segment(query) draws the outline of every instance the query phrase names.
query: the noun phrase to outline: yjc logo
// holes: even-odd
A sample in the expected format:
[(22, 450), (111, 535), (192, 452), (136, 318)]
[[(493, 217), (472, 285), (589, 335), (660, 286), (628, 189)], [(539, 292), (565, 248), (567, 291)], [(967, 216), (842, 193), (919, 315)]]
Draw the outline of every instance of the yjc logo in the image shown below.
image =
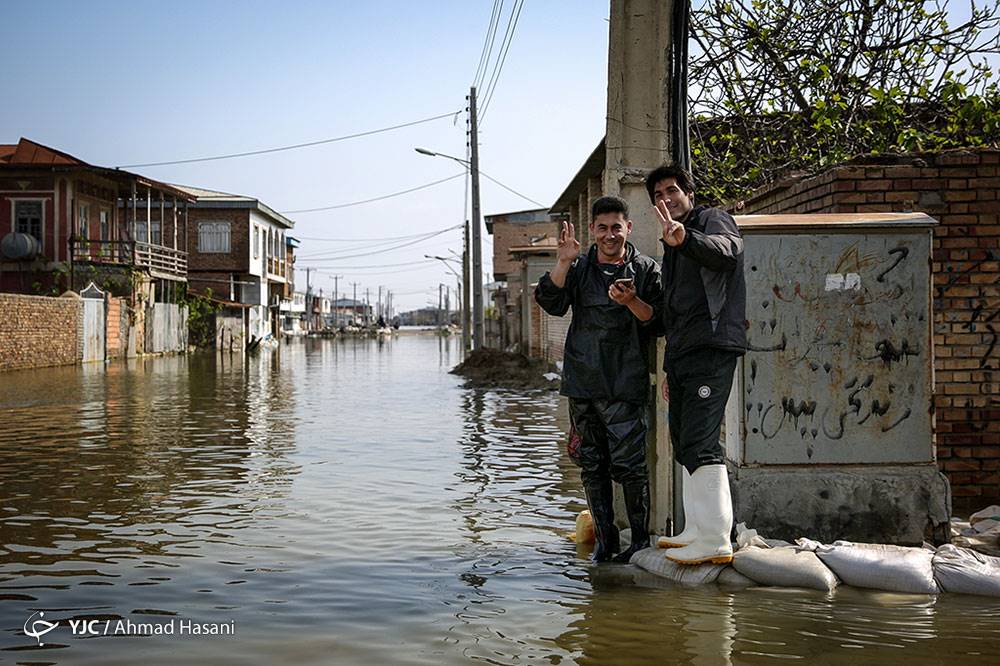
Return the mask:
[(41, 641), (41, 637), (53, 630), (59, 625), (58, 621), (54, 622), (49, 622), (42, 619), (33, 620), (36, 614), (40, 618), (44, 618), (44, 612), (40, 611), (32, 614), (25, 623), (23, 628), (26, 635), (36, 638), (40, 647), (45, 644)]

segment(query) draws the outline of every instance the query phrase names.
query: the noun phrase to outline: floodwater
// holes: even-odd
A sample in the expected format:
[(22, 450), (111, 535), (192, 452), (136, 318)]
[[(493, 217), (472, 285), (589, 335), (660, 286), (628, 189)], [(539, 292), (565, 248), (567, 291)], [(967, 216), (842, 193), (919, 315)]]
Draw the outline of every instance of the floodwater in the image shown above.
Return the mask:
[[(459, 361), (458, 340), (406, 335), (383, 343), (372, 340), (298, 340), (250, 358), (196, 355), (94, 367), (49, 369), (0, 375), (0, 662), (34, 664), (457, 664), (475, 662), (498, 664), (734, 664), (785, 661), (866, 664), (996, 663), (1000, 649), (1000, 600), (954, 595), (931, 597), (841, 589), (831, 595), (803, 590), (684, 588), (661, 582), (626, 565), (592, 566), (566, 537), (583, 503), (578, 474), (562, 450), (565, 407), (552, 391), (467, 390), (447, 371)], [(229, 626), (234, 635), (192, 634), (191, 622), (217, 631)], [(39, 620), (59, 623), (43, 636), (24, 635), (45, 629)]]

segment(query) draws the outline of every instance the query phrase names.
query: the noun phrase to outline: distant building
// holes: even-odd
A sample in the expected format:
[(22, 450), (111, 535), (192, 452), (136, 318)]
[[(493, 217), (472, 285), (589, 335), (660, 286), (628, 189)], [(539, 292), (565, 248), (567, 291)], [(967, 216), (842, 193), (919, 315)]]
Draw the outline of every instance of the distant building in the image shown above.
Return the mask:
[(294, 250), (297, 242), (288, 235), (295, 223), (252, 197), (185, 186), (177, 187), (194, 198), (190, 212), (191, 233), (188, 238), (189, 278), (192, 291), (203, 294), (209, 293), (222, 300), (236, 302), (247, 306), (246, 337), (248, 341), (281, 331), (280, 303), (291, 296), (294, 282)]
[(522, 297), (525, 291), (530, 291), (530, 285), (523, 285), (520, 260), (511, 255), (511, 249), (545, 243), (557, 238), (559, 227), (550, 217), (548, 209), (540, 208), (485, 216), (487, 232), (493, 236), (493, 272), (496, 283), (491, 291), (492, 300), (499, 329), (490, 346), (506, 348), (516, 344), (521, 351), (527, 352), (527, 348), (522, 342)]

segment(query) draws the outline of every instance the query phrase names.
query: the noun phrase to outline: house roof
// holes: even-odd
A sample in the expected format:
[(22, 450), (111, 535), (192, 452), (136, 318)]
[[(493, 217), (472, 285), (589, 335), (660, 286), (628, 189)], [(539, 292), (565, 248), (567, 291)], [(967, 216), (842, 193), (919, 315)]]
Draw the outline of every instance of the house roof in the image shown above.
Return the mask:
[(550, 209), (549, 213), (563, 213), (568, 211), (570, 205), (577, 202), (579, 192), (586, 189), (589, 178), (596, 176), (600, 177), (604, 169), (606, 157), (605, 146), (605, 137), (600, 142), (582, 166)]
[(55, 170), (85, 170), (95, 172), (104, 177), (123, 183), (134, 182), (138, 185), (150, 187), (187, 201), (194, 201), (193, 197), (174, 186), (120, 169), (114, 169), (93, 165), (69, 154), (22, 137), (17, 144), (0, 144), (0, 168), (21, 169), (30, 169), (49, 168)]
[(193, 208), (248, 208), (256, 210), (270, 218), (276, 223), (287, 228), (294, 228), (294, 222), (269, 207), (256, 198), (245, 195), (236, 194), (184, 185), (173, 185), (196, 199)]
[(511, 212), (501, 213), (484, 216), (485, 223), (488, 234), (493, 234), (493, 224), (498, 223), (523, 224), (521, 225), (550, 222), (549, 211), (547, 208), (536, 208)]

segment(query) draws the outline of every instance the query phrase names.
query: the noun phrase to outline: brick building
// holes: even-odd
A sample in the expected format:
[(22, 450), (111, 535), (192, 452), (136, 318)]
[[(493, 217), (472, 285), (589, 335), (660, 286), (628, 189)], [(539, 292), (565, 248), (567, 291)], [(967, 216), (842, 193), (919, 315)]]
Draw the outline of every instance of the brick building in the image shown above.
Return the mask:
[(865, 156), (810, 178), (793, 178), (760, 190), (737, 207), (742, 215), (777, 213), (854, 213), (902, 211), (925, 212), (940, 222), (934, 230), (932, 269), (934, 322), (935, 386), (934, 405), (936, 446), (939, 464), (951, 483), (955, 506), (959, 511), (1000, 501), (1000, 346), (997, 339), (1000, 323), (1000, 152), (995, 148), (897, 156)]
[(547, 209), (533, 209), (485, 216), (486, 231), (493, 236), (493, 272), (497, 287), (493, 294), (500, 325), (500, 348), (504, 349), (516, 343), (522, 352), (527, 352), (527, 345), (522, 343), (522, 329), (523, 293), (528, 290), (530, 299), (530, 285), (522, 284), (521, 260), (511, 254), (512, 248), (536, 245), (557, 238), (557, 225), (552, 222)]
[(190, 233), (187, 243), (190, 290), (205, 294), (209, 288), (213, 296), (222, 300), (248, 306), (244, 333), (246, 341), (280, 333), (280, 302), (292, 297), (294, 277), (294, 243), (288, 233), (295, 223), (252, 197), (185, 186), (178, 186), (195, 200), (190, 206)]

